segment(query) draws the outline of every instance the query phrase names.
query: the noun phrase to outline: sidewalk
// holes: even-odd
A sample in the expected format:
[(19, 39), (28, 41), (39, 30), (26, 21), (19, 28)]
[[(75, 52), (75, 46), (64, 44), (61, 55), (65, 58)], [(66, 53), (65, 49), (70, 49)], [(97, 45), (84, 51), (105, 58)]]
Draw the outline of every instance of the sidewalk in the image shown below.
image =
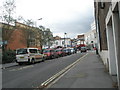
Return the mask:
[(14, 63), (2, 64), (0, 66), (2, 66), (2, 70), (3, 69), (14, 66), (18, 65), (15, 61)]
[(77, 63), (75, 67), (74, 67), (69, 71), (55, 83), (48, 88), (113, 88), (113, 82), (112, 78), (108, 73), (105, 68), (105, 67), (102, 62), (100, 58), (98, 58), (100, 57), (96, 55), (95, 52), (88, 52), (88, 55), (82, 59), (79, 63)]

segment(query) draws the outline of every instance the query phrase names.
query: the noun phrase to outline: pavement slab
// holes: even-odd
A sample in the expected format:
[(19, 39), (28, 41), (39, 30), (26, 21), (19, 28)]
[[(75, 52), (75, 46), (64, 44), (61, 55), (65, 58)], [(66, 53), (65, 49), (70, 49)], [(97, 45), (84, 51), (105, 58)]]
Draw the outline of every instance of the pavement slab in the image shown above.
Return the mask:
[(15, 62), (12, 63), (2, 64), (1, 63), (2, 69), (8, 68), (13, 66), (17, 66), (19, 64)]

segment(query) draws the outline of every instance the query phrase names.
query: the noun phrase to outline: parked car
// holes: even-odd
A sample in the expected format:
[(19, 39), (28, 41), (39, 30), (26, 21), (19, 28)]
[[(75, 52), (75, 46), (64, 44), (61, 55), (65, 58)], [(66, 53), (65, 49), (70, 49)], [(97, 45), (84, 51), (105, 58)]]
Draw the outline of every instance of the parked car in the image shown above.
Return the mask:
[(54, 49), (45, 49), (43, 52), (43, 54), (47, 55), (46, 59), (47, 58), (48, 59), (52, 59), (57, 57), (57, 54), (56, 54)]
[(71, 53), (71, 49), (70, 48), (66, 48), (62, 51), (64, 51), (66, 55), (70, 55)]
[(74, 48), (70, 48), (71, 52), (71, 54), (74, 54), (75, 53), (75, 49)]
[(57, 55), (60, 57), (65, 55), (64, 54), (64, 53), (62, 48), (59, 48), (55, 50)]
[(87, 52), (87, 51), (86, 47), (81, 47), (81, 54), (83, 52)]
[(68, 55), (67, 52), (68, 52), (66, 48), (64, 48), (63, 51), (64, 56)]
[(20, 48), (22, 49), (17, 49), (16, 52), (16, 62), (20, 65), (24, 63), (30, 63), (34, 64), (36, 62), (40, 61), (44, 61), (46, 56), (43, 54), (39, 53), (38, 48)]

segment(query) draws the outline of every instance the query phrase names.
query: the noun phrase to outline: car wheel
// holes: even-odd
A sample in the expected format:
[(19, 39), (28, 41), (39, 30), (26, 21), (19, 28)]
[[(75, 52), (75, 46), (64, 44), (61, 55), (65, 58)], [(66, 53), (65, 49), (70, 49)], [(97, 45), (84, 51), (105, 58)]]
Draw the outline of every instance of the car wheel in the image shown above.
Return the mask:
[(35, 60), (33, 58), (31, 62), (33, 64), (35, 64)]
[(22, 65), (24, 63), (19, 63), (17, 64)]
[(45, 60), (45, 57), (43, 57), (42, 62), (46, 61)]

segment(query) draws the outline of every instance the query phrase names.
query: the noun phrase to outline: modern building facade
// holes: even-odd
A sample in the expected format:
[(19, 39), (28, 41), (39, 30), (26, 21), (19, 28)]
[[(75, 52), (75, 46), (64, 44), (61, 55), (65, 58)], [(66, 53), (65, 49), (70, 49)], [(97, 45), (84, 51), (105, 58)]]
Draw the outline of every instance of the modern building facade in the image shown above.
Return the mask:
[(94, 21), (91, 25), (91, 30), (83, 35), (85, 35), (85, 45), (86, 43), (87, 48), (92, 50), (94, 47), (97, 47), (97, 39), (96, 28), (95, 23)]
[(101, 57), (111, 76), (116, 77), (117, 81), (116, 80), (117, 84), (118, 88), (119, 86), (119, 90), (120, 90), (120, 1), (118, 0), (114, 1), (116, 0), (109, 0), (109, 2), (97, 2), (97, 0), (94, 4), (95, 8), (95, 20), (97, 28), (98, 40), (98, 45), (99, 53)]

